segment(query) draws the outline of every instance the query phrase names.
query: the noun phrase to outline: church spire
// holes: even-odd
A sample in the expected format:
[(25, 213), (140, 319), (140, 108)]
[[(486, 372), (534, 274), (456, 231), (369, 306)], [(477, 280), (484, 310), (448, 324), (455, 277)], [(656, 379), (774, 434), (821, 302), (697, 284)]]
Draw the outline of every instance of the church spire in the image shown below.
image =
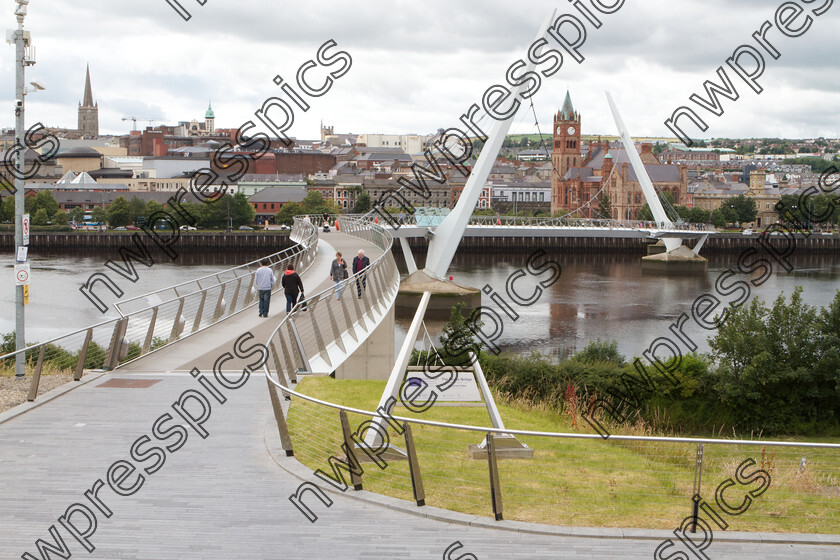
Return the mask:
[(566, 120), (570, 120), (574, 118), (574, 110), (568, 89), (567, 90), (566, 96), (560, 113)]
[(88, 63), (86, 74), (85, 90), (84, 95), (83, 107), (93, 107), (94, 103), (92, 94), (92, 90), (90, 76), (89, 65)]

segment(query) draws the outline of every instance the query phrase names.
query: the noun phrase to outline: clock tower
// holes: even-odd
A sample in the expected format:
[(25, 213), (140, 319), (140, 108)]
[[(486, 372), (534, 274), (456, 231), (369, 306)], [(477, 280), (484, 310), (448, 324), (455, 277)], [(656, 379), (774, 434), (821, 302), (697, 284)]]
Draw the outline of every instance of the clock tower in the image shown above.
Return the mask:
[(577, 199), (570, 193), (561, 180), (571, 168), (579, 167), (581, 160), (581, 127), (580, 115), (574, 110), (568, 90), (562, 108), (553, 119), (553, 146), (552, 157), (553, 169), (551, 183), (551, 212), (554, 213), (562, 209), (568, 210), (576, 207), (575, 203)]

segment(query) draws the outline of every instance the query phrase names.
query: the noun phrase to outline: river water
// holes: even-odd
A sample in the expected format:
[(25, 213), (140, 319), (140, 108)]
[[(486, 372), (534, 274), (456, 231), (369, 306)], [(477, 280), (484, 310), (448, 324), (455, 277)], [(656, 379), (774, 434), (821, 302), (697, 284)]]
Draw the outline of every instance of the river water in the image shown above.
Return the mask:
[[(456, 255), (450, 273), (456, 282), (480, 288), (487, 284), (506, 301), (519, 318), (512, 320), (487, 295), (483, 304), (496, 309), (503, 321), (503, 331), (496, 341), (500, 348), (523, 352), (534, 350), (560, 357), (583, 348), (590, 339), (617, 340), (620, 352), (628, 357), (638, 355), (657, 337), (669, 335), (668, 326), (682, 313), (690, 313), (692, 302), (703, 293), (715, 293), (715, 280), (726, 268), (734, 268), (738, 255), (711, 255), (708, 270), (701, 274), (672, 276), (642, 274), (639, 256), (610, 253), (584, 254), (549, 254), (544, 258), (556, 261), (561, 267), (560, 279), (544, 291), (536, 302), (527, 307), (516, 305), (506, 293), (506, 281), (511, 274), (525, 266), (529, 253)], [(30, 288), (31, 303), (26, 307), (27, 341), (42, 341), (117, 316), (112, 309), (102, 315), (79, 291), (79, 287), (91, 274), (101, 271), (107, 256), (96, 254), (65, 254), (31, 254), (32, 280)], [(774, 266), (772, 277), (751, 292), (769, 303), (781, 293), (790, 294), (796, 286), (804, 286), (804, 301), (812, 305), (827, 305), (840, 287), (840, 255), (794, 255), (791, 261), (795, 267), (790, 273)], [(182, 254), (175, 261), (160, 259), (150, 268), (138, 267), (139, 279), (135, 285), (123, 279), (119, 284), (129, 297), (211, 273), (257, 258), (262, 255), (215, 251), (190, 255)], [(7, 253), (0, 264), (0, 334), (14, 331), (14, 299), (13, 262)], [(536, 281), (548, 278), (548, 272), (539, 278), (527, 273), (515, 283), (517, 292), (523, 296), (533, 293)], [(701, 352), (709, 349), (705, 333), (696, 328), (691, 336)], [(398, 319), (396, 345), (401, 345), (410, 319)], [(427, 327), (436, 344), (443, 321), (427, 321)]]

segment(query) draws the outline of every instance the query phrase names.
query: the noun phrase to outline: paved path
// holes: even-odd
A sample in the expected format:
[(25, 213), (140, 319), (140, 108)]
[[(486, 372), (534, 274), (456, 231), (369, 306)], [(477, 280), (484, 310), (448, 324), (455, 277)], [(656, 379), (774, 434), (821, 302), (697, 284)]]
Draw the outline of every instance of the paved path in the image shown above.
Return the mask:
[[(287, 500), (301, 482), (277, 465), (267, 450), (265, 435), (271, 427), (272, 414), (264, 378), (254, 373), (239, 389), (223, 389), (212, 375), (204, 380), (216, 387), (223, 404), (186, 371), (194, 365), (207, 372), (215, 357), (232, 349), (232, 342), (241, 331), (228, 325), (225, 336), (212, 332), (213, 346), (196, 346), (195, 362), (185, 361), (156, 371), (140, 360), (131, 369), (102, 375), (38, 407), (0, 423), (0, 560), (19, 558), (27, 551), (35, 558), (82, 558), (164, 560), (189, 559), (438, 559), (457, 540), (465, 546), (449, 554), (450, 559), (651, 558), (657, 542), (649, 540), (541, 536), (446, 523), (360, 502), (347, 496), (332, 494), (333, 506), (320, 509), (318, 522), (311, 523)], [(838, 547), (715, 543), (706, 551), (711, 558), (836, 559)], [(98, 521), (89, 539), (95, 550), (89, 554), (58, 520), (74, 503), (83, 503)], [(192, 389), (204, 395), (211, 408), (198, 428), (207, 431), (204, 440), (171, 407)], [(120, 478), (118, 460), (139, 470), (125, 475), (122, 486), (128, 488), (144, 479), (133, 495), (122, 497), (109, 487), (106, 477)], [(36, 551), (36, 539), (52, 540), (50, 529), (53, 524), (69, 551), (62, 554)], [(105, 485), (97, 494), (101, 511), (83, 494), (101, 479)], [(88, 533), (86, 520), (78, 513), (70, 517), (81, 533)], [(235, 360), (225, 364), (225, 371), (239, 371), (247, 360)], [(184, 406), (196, 419), (202, 415), (194, 399)], [(184, 425), (185, 441), (176, 432), (169, 432), (175, 424)], [(139, 444), (132, 456), (132, 446), (146, 434), (152, 442)], [(337, 247), (344, 242), (337, 236), (326, 239)], [(171, 354), (172, 365), (187, 354)], [(159, 420), (165, 414), (172, 414), (175, 420)]]

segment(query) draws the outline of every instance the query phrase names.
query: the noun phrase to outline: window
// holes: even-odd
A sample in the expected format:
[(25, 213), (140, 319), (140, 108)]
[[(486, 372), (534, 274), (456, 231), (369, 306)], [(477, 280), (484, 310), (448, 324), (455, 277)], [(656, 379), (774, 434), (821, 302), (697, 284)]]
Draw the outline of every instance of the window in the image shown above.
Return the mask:
[(766, 204), (766, 209), (769, 209), (770, 207), (770, 203), (768, 202), (764, 203)]
[(636, 194), (635, 197), (635, 202), (636, 204), (640, 204), (641, 202), (641, 196), (640, 194)]

